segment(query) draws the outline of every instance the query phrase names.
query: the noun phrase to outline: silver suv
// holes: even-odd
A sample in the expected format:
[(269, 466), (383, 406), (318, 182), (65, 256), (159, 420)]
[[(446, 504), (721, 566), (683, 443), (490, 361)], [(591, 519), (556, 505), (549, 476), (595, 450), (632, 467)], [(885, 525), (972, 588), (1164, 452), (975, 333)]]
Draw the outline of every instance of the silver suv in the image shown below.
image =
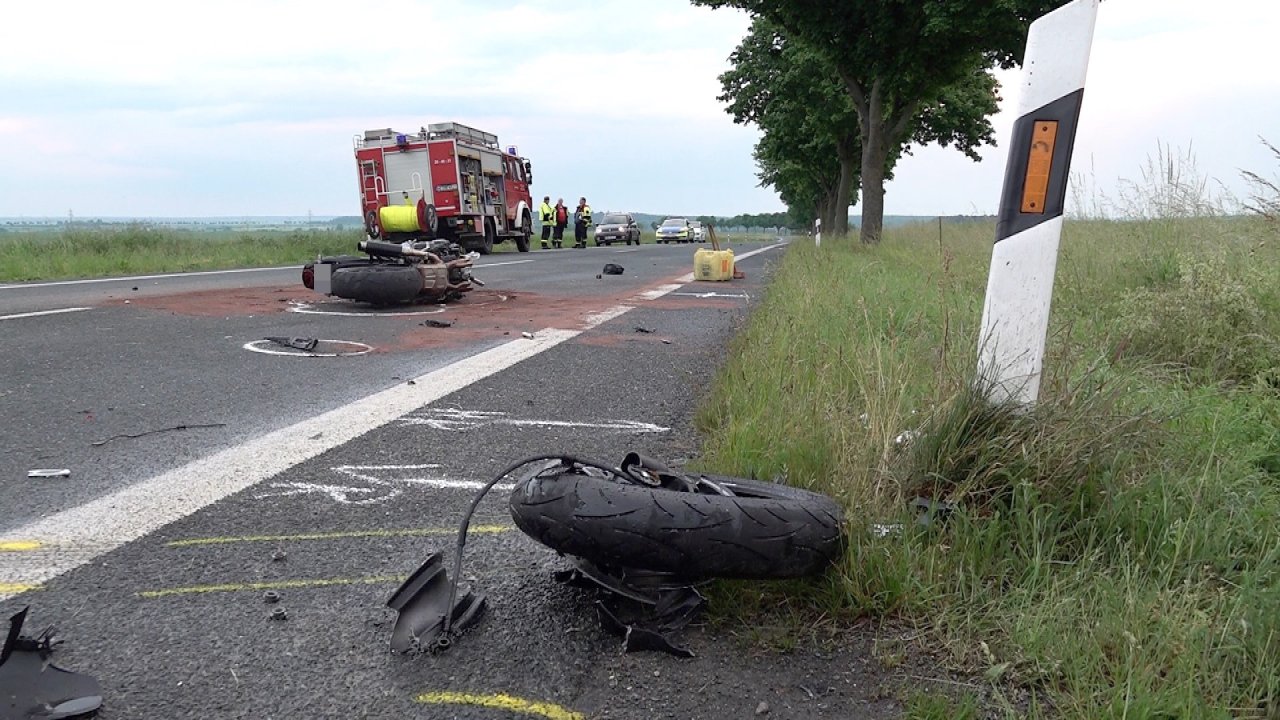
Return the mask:
[(641, 232), (631, 213), (610, 212), (605, 214), (603, 218), (595, 228), (594, 241), (596, 246), (610, 245), (614, 242), (624, 242), (628, 245), (634, 243), (639, 246), (641, 239)]

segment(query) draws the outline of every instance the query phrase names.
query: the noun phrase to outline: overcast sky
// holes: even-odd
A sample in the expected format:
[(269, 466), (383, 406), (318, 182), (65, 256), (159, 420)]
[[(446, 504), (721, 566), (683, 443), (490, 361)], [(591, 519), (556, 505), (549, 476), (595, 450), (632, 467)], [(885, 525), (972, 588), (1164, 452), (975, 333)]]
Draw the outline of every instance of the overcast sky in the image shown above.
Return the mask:
[[(597, 210), (726, 215), (784, 209), (773, 191), (759, 187), (751, 155), (756, 129), (734, 125), (715, 98), (728, 56), (749, 26), (739, 11), (697, 8), (682, 0), (412, 1), (373, 4), (257, 0), (208, 3), (64, 0), (58, 3), (7, 3), (0, 29), (0, 216), (90, 216), (351, 215), (359, 212), (351, 138), (369, 128), (414, 129), (450, 119), (492, 132), (533, 160), (536, 196), (588, 197)], [(1280, 145), (1280, 74), (1275, 72), (1280, 3), (1275, 0), (1105, 0), (1101, 9), (1073, 167), (1091, 174), (1095, 188), (1112, 196), (1119, 178), (1138, 179), (1143, 165), (1166, 142), (1178, 153), (1194, 152), (1201, 173), (1240, 193), (1239, 169), (1280, 172), (1257, 138), (1261, 135)], [(977, 165), (953, 150), (919, 149), (899, 165), (885, 201), (888, 214), (991, 214), (997, 207), (1011, 117), (995, 117), (999, 146)]]

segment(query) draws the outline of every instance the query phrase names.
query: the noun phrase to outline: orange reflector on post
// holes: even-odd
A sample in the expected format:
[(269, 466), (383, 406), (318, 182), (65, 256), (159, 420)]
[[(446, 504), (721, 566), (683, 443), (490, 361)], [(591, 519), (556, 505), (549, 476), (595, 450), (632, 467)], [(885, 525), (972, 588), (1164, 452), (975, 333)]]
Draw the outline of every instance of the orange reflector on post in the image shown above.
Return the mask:
[(1022, 195), (1021, 212), (1040, 214), (1044, 213), (1054, 149), (1058, 127), (1058, 121), (1042, 121), (1035, 121), (1028, 156), (1024, 187)]

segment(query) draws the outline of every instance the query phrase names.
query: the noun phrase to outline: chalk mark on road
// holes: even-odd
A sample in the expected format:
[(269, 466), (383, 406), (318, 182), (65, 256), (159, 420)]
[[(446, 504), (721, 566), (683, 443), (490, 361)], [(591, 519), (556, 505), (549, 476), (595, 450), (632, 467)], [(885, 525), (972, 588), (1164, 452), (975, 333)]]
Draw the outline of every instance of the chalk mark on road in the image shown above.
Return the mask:
[(501, 425), (521, 427), (592, 429), (643, 434), (668, 432), (670, 428), (650, 423), (627, 420), (607, 420), (598, 422), (511, 418), (505, 412), (489, 411), (470, 411), (457, 408), (442, 408), (427, 410), (406, 416), (399, 421), (400, 426), (423, 426), (437, 430), (458, 432), (471, 430), (486, 426)]
[[(347, 484), (336, 484), (286, 481), (269, 483), (267, 487), (275, 490), (254, 495), (255, 499), (312, 495), (325, 496), (337, 503), (352, 505), (369, 505), (384, 502), (401, 496), (405, 486), (450, 490), (478, 490), (485, 486), (485, 482), (445, 478), (431, 471), (441, 467), (436, 464), (416, 464), (412, 465), (344, 465), (331, 468), (333, 472), (345, 476)], [(506, 491), (512, 489), (513, 484), (498, 484), (495, 489)]]

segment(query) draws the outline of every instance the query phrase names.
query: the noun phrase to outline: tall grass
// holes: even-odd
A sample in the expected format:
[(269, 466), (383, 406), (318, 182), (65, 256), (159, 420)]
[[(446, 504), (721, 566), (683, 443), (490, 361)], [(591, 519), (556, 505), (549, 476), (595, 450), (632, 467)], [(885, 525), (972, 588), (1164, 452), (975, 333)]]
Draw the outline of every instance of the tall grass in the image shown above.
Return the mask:
[(353, 231), (211, 232), (159, 229), (143, 225), (131, 225), (115, 228), (75, 228), (57, 231), (0, 233), (0, 281), (20, 281), (96, 277), (161, 272), (174, 272), (299, 264), (323, 254), (353, 253), (362, 234)]
[[(1010, 715), (1136, 718), (1280, 717), (1280, 399), (1280, 255), (1263, 218), (1198, 216), (1172, 220), (1068, 222), (1064, 233), (1040, 403), (1030, 414), (989, 406), (975, 389), (976, 340), (994, 227), (965, 224), (912, 226), (888, 231), (882, 246), (797, 243), (787, 252), (759, 309), (739, 336), (697, 419), (705, 440), (702, 467), (736, 474), (777, 477), (836, 496), (847, 507), (849, 551), (831, 574), (813, 583), (720, 588), (721, 607), (756, 621), (763, 612), (825, 618), (828, 628), (871, 616), (914, 626), (942, 664), (987, 681)], [(946, 519), (920, 524), (908, 501), (923, 496), (948, 504)], [(900, 533), (871, 532), (881, 523), (901, 523)]]

